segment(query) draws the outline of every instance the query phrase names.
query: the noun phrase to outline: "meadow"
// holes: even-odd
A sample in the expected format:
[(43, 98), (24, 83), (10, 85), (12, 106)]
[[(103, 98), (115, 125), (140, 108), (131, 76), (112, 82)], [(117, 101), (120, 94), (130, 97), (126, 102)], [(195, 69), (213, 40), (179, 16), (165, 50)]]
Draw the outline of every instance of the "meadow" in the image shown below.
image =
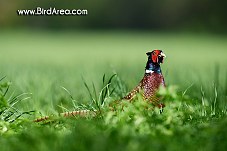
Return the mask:
[[(171, 32), (131, 31), (42, 31), (18, 30), (12, 31), (1, 31), (0, 40), (0, 76), (1, 80), (0, 129), (0, 145), (2, 151), (15, 150), (100, 150), (227, 150), (227, 132), (226, 128), (227, 120), (227, 50), (227, 37), (223, 35), (200, 33)], [(161, 68), (167, 85), (166, 89), (160, 90), (159, 95), (163, 95), (163, 100), (166, 104), (164, 111), (161, 115), (158, 109), (150, 110), (143, 110), (151, 105), (142, 101), (139, 95), (133, 103), (124, 102), (125, 108), (122, 112), (121, 107), (116, 107), (116, 113), (107, 110), (106, 104), (123, 96), (135, 86), (136, 86), (143, 76), (145, 64), (147, 60), (146, 52), (161, 48), (167, 56)], [(64, 119), (56, 116), (61, 112), (87, 108), (100, 108), (104, 111), (97, 117), (89, 117), (83, 118), (77, 117)], [(43, 115), (53, 115), (53, 121), (40, 123), (33, 123), (32, 120)], [(105, 89), (109, 78), (116, 73), (109, 87)], [(113, 93), (106, 93), (104, 97), (99, 100), (99, 95), (114, 89)]]

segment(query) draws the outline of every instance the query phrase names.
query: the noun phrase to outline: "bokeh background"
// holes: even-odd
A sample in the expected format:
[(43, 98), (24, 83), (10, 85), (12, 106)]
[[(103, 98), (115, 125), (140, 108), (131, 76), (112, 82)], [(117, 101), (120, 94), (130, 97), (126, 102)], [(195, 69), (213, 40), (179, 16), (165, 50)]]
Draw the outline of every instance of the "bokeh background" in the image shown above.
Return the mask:
[[(87, 0), (83, 1), (83, 0), (70, 1), (64, 2), (60, 0), (48, 1), (40, 0), (42, 1), (33, 1), (23, 0), (18, 2), (10, 0), (11, 1), (1, 1), (0, 10), (1, 8), (0, 21), (1, 27), (10, 28), (30, 28), (55, 30), (78, 29), (117, 29), (158, 30), (174, 30), (201, 31), (217, 32), (222, 33), (227, 31), (226, 28), (227, 22), (226, 17), (227, 9), (226, 11), (227, 2), (224, 0), (215, 1), (211, 0), (202, 0), (198, 1), (194, 0), (175, 0), (151, 1), (147, 0), (135, 1), (126, 0), (122, 1), (119, 0), (115, 1), (96, 0), (95, 2)], [(88, 9), (89, 15), (85, 17), (67, 17), (57, 16), (53, 17), (43, 16), (23, 16), (25, 17), (17, 16), (16, 9), (33, 9), (39, 6), (45, 8), (53, 7), (67, 9)]]
[[(207, 93), (213, 95), (213, 87), (214, 83), (220, 88), (220, 99), (226, 99), (227, 89), (226, 71), (227, 43), (227, 21), (226, 17), (227, 11), (227, 0), (221, 0), (217, 1), (209, 0), (187, 0), (183, 1), (179, 0), (167, 0), (159, 1), (139, 0), (141, 1), (121, 0), (98, 0), (94, 1), (84, 0), (67, 1), (57, 0), (48, 1), (44, 0), (34, 1), (23, 0), (17, 1), (10, 0), (6, 1), (2, 0), (0, 2), (0, 77), (7, 76), (8, 80), (12, 81), (16, 91), (33, 93), (32, 101), (28, 102), (25, 107), (29, 108), (41, 109), (47, 111), (58, 108), (56, 104), (68, 102), (65, 99), (67, 95), (60, 87), (63, 86), (69, 90), (77, 100), (82, 101), (88, 100), (86, 90), (83, 85), (82, 77), (90, 83), (93, 81), (97, 87), (101, 87), (102, 76), (105, 72), (108, 76), (116, 72), (125, 86), (125, 93), (138, 83), (138, 81), (142, 78), (146, 61), (146, 57), (145, 53), (154, 49), (162, 49), (166, 53), (167, 57), (162, 67), (165, 78), (168, 85), (178, 85), (182, 91), (192, 85), (191, 96), (200, 97), (201, 93), (200, 91), (201, 87), (205, 87)], [(88, 16), (17, 16), (17, 9), (34, 9), (37, 7), (42, 7), (46, 9), (50, 7), (55, 7), (58, 9), (88, 9)]]

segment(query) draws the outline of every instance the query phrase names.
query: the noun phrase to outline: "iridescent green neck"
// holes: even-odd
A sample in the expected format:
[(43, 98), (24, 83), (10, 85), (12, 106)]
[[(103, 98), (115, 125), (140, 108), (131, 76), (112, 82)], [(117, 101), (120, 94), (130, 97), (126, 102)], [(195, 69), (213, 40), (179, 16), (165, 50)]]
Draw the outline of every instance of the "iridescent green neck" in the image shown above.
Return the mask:
[(149, 60), (148, 61), (145, 68), (146, 72), (150, 73), (149, 72), (149, 71), (152, 72), (158, 73), (161, 74), (161, 69), (160, 64), (152, 62), (153, 61)]

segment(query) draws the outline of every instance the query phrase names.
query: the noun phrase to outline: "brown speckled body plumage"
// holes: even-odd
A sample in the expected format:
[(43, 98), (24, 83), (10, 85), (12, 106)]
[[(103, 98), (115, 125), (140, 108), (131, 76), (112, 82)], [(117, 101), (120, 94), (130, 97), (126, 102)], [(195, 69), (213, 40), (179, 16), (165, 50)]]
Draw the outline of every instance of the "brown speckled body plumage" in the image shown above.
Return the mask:
[(164, 79), (162, 74), (154, 73), (145, 73), (145, 74), (143, 78), (137, 86), (122, 99), (124, 99), (131, 100), (137, 93), (141, 91), (143, 92), (142, 94), (144, 99), (152, 101), (152, 99), (155, 99), (155, 94), (159, 87), (161, 86), (165, 86), (165, 84)]

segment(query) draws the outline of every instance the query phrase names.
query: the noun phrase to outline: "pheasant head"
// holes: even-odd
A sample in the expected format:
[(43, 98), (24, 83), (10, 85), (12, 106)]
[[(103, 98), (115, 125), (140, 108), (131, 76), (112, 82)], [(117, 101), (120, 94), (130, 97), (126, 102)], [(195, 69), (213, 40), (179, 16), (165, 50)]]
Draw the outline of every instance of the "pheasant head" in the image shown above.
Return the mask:
[(152, 61), (153, 63), (157, 63), (158, 64), (163, 63), (163, 61), (166, 56), (163, 52), (162, 50), (153, 50), (152, 52), (148, 52), (146, 53), (148, 57), (148, 60)]
[(160, 64), (164, 62), (164, 59), (166, 56), (163, 52), (162, 50), (153, 50), (152, 52), (148, 52), (146, 53), (148, 57), (148, 60), (145, 68), (145, 72), (148, 73), (155, 72), (160, 74), (161, 72)]

